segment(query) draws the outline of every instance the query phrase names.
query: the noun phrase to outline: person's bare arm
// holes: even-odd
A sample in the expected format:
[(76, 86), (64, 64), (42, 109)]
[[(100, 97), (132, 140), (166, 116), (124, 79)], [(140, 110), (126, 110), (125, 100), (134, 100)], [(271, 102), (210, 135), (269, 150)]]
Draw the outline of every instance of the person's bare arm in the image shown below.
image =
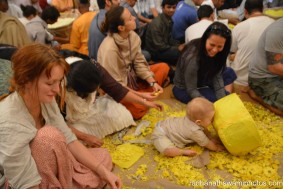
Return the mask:
[(142, 22), (147, 23), (149, 23), (153, 20), (148, 18), (147, 18), (139, 14), (138, 15), (138, 19)]
[(205, 147), (210, 150), (215, 151), (224, 151), (225, 149), (225, 147), (223, 145), (219, 144), (217, 144), (211, 140), (209, 140), (209, 142)]
[(101, 147), (103, 145), (103, 141), (100, 139), (92, 135), (87, 134), (80, 131), (71, 126), (69, 126), (74, 134), (75, 134), (78, 139), (83, 141), (88, 145), (91, 147)]
[(82, 144), (77, 140), (74, 141), (68, 144), (68, 148), (77, 161), (78, 161), (90, 169), (98, 175), (98, 176), (109, 184), (110, 188), (115, 189), (121, 189), (122, 187), (122, 183), (119, 177), (118, 178), (115, 174), (108, 170), (107, 169), (102, 163), (103, 162), (97, 162), (93, 157), (92, 153)]
[(283, 54), (281, 53), (266, 52), (267, 64), (268, 64), (267, 69), (272, 73), (276, 75), (283, 76)]
[(152, 8), (150, 9), (154, 18), (158, 16), (158, 12), (156, 8)]

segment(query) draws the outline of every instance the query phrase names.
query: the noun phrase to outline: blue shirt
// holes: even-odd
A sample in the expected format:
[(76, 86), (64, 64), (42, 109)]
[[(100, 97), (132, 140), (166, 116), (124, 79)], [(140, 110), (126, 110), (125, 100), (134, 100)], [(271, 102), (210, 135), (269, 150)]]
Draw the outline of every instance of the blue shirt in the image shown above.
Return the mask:
[(195, 8), (187, 4), (183, 1), (180, 1), (177, 5), (176, 10), (172, 18), (174, 24), (173, 25), (172, 34), (173, 38), (180, 41), (180, 42), (184, 42), (185, 40), (185, 30), (191, 25), (197, 22), (198, 21), (197, 12)]
[(106, 12), (106, 10), (105, 9), (101, 9), (99, 12), (93, 19), (90, 26), (89, 33), (88, 43), (89, 57), (94, 59), (97, 60), (97, 55), (99, 47), (102, 42), (107, 35), (106, 33), (102, 33), (101, 29), (100, 28), (101, 24), (104, 20)]

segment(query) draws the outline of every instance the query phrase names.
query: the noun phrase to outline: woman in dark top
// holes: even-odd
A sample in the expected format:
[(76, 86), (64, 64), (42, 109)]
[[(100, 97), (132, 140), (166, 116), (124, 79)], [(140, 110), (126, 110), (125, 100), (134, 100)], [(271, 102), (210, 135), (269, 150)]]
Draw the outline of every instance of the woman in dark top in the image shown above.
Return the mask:
[(230, 68), (226, 68), (226, 60), (230, 51), (231, 41), (231, 31), (223, 24), (219, 22), (214, 22), (206, 30), (201, 38), (193, 40), (186, 45), (178, 61), (175, 74), (173, 92), (174, 96), (181, 102), (186, 103), (192, 99), (198, 97), (204, 97), (213, 102), (232, 92), (232, 86), (233, 82), (236, 78), (235, 72)]

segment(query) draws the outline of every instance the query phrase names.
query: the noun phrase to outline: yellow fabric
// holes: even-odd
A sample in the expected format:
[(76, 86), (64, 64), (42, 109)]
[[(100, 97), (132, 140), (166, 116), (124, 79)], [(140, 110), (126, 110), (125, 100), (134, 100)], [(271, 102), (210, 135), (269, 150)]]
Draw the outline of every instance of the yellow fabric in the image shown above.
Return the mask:
[(281, 17), (283, 17), (283, 8), (278, 7), (278, 8), (265, 9), (264, 12), (264, 14), (273, 18), (277, 19)]
[(223, 98), (214, 103), (215, 109), (215, 115), (213, 124), (221, 140), (226, 148), (231, 154), (236, 155), (242, 155), (246, 154), (261, 145), (261, 139), (257, 128), (253, 119), (238, 96), (234, 93)]
[(76, 51), (80, 53), (88, 56), (88, 42), (89, 30), (91, 22), (96, 14), (96, 12), (87, 12), (78, 17), (73, 23), (70, 38), (70, 42), (71, 43), (62, 45), (62, 49), (68, 49), (74, 51)]
[(111, 152), (112, 160), (116, 165), (117, 165), (122, 168), (128, 168), (130, 167), (141, 158), (144, 154), (144, 149), (138, 146), (132, 144), (126, 143), (117, 147), (115, 151), (112, 154)]

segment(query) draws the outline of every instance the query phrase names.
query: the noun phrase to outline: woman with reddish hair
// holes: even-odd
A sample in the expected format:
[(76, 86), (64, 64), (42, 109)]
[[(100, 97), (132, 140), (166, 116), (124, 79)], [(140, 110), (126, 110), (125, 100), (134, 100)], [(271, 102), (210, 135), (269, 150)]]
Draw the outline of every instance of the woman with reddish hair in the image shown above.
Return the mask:
[(106, 184), (115, 189), (121, 188), (121, 181), (116, 175), (111, 172), (112, 166), (111, 158), (109, 153), (106, 149), (98, 148), (92, 148), (88, 149), (80, 143), (65, 122), (63, 117), (55, 100), (56, 95), (60, 93), (61, 99), (61, 106), (64, 101), (64, 89), (60, 87), (64, 76), (68, 71), (69, 67), (65, 60), (51, 48), (45, 45), (36, 43), (24, 47), (18, 50), (12, 57), (12, 65), (14, 73), (12, 79), (10, 93), (1, 99), (0, 104), (0, 109), (1, 113), (0, 118), (0, 174), (5, 176), (8, 185), (12, 188), (73, 188), (101, 188)]

